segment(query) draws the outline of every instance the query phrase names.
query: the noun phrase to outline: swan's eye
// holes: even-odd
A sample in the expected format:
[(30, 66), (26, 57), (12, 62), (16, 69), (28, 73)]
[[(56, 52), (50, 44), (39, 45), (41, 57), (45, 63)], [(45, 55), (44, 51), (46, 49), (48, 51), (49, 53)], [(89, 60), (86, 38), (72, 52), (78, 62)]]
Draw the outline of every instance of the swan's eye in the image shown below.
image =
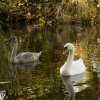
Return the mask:
[(64, 47), (63, 50), (67, 50), (67, 47)]

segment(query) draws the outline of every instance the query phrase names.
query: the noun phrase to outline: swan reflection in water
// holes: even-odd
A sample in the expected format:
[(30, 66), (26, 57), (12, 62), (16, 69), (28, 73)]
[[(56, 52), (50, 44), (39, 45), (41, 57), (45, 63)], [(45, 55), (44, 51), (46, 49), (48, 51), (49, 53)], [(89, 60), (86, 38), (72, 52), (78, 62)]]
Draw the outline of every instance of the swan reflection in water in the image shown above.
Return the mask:
[[(81, 87), (82, 87), (80, 90), (80, 85), (78, 88), (77, 83), (81, 82), (84, 78), (85, 73), (80, 73), (82, 74), (79, 74), (71, 76), (61, 76), (62, 82), (63, 80), (64, 88), (64, 92), (65, 96), (64, 100), (75, 100), (75, 93), (78, 92), (82, 91), (83, 90), (87, 87), (86, 84), (84, 86), (84, 82)], [(75, 86), (74, 87), (74, 85), (75, 85)]]

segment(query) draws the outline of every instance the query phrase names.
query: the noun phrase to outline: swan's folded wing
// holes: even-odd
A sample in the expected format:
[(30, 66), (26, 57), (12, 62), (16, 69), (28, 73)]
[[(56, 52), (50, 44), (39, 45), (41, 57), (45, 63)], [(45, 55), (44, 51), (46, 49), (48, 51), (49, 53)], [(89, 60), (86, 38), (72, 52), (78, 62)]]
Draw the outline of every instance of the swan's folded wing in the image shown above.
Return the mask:
[(30, 62), (34, 61), (33, 54), (30, 52), (24, 52), (26, 53), (21, 53), (16, 56), (16, 60), (20, 63)]
[(25, 53), (21, 53), (16, 56), (16, 58), (17, 62), (21, 63), (32, 62), (38, 60), (41, 52), (39, 53), (27, 52), (23, 52)]
[(23, 52), (25, 53), (21, 53), (16, 56), (16, 59), (27, 59), (31, 57), (32, 55), (32, 53), (30, 52)]
[(86, 69), (85, 65), (84, 64), (82, 59), (78, 59), (80, 60), (73, 61), (71, 68), (71, 70), (72, 68), (71, 73), (75, 73), (74, 72), (78, 74), (81, 73), (83, 73)]

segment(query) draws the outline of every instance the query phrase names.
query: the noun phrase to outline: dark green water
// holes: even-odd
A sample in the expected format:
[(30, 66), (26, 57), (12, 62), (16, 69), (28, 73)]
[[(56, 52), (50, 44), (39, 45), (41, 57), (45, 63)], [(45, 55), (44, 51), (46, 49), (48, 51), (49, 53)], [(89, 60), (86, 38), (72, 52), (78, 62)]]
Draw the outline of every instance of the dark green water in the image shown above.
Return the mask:
[[(4, 33), (0, 32), (0, 84), (0, 90), (5, 90), (6, 92), (5, 100), (68, 100), (70, 99), (65, 99), (65, 96), (63, 88), (63, 83), (59, 73), (60, 68), (66, 60), (66, 56), (62, 57), (61, 55), (64, 43), (70, 42), (74, 44), (75, 46), (75, 59), (82, 58), (84, 62), (87, 69), (86, 70), (85, 75), (83, 80), (73, 86), (77, 91), (75, 94), (75, 100), (100, 100), (100, 25), (89, 27), (83, 27), (83, 28), (82, 32), (78, 33), (76, 32), (75, 27), (77, 26), (65, 25), (60, 25), (49, 27), (37, 29), (33, 29), (32, 25), (28, 25), (22, 26), (23, 25), (19, 25), (17, 26), (13, 26), (7, 27), (9, 26), (3, 27), (3, 29)], [(11, 43), (10, 42), (7, 46), (4, 42), (4, 36), (8, 39), (11, 35), (11, 34), (16, 36), (18, 39), (19, 44), (17, 49), (18, 53), (28, 51), (36, 52), (43, 51), (43, 52), (40, 58), (40, 61), (33, 63), (26, 64), (22, 65), (13, 65), (9, 63), (10, 55), (12, 48), (13, 44)]]

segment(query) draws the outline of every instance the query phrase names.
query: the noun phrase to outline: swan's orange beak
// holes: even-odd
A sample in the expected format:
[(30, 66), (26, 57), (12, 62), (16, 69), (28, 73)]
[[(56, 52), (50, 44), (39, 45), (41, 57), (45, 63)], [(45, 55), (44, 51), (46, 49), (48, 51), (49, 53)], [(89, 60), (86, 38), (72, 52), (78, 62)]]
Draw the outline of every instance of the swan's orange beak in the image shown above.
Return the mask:
[(65, 55), (67, 53), (67, 49), (66, 46), (63, 50), (62, 55)]

